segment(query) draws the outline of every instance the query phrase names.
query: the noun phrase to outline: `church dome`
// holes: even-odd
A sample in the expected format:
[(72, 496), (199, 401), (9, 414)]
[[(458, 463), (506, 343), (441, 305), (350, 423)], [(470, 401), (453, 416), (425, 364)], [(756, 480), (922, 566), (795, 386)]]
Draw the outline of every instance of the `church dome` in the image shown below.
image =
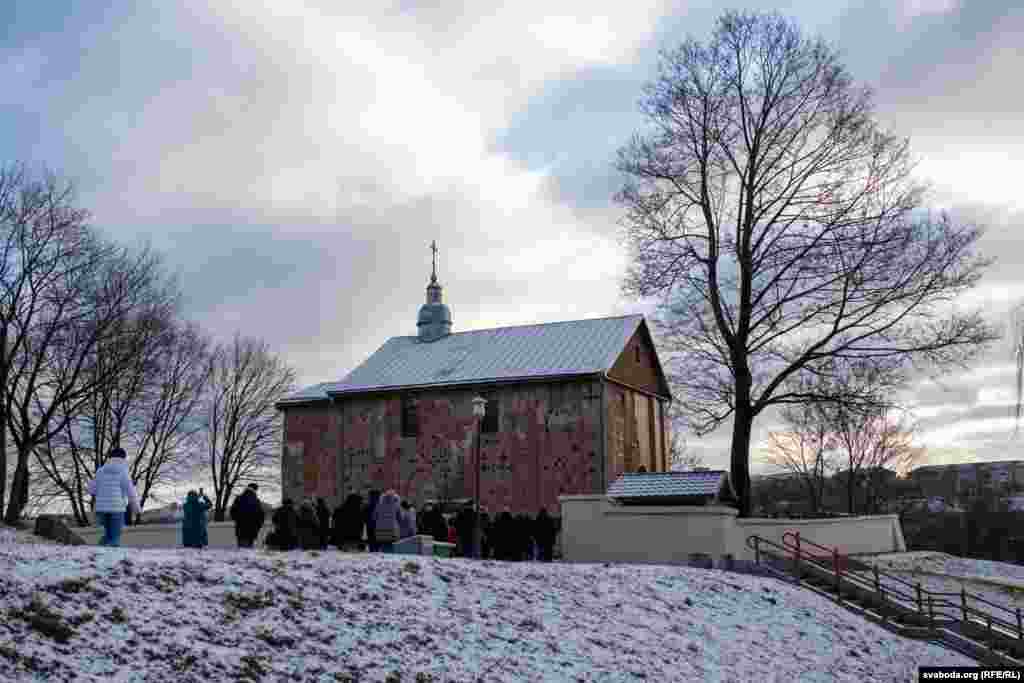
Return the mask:
[(431, 341), (450, 334), (452, 322), (450, 308), (444, 303), (427, 303), (420, 307), (417, 320), (418, 336), (425, 341)]
[(434, 252), (434, 261), (430, 281), (426, 289), (426, 302), (419, 310), (417, 320), (418, 336), (421, 341), (429, 342), (434, 341), (450, 334), (452, 323), (450, 308), (442, 302), (442, 288), (436, 277), (436, 243), (432, 243), (431, 247)]

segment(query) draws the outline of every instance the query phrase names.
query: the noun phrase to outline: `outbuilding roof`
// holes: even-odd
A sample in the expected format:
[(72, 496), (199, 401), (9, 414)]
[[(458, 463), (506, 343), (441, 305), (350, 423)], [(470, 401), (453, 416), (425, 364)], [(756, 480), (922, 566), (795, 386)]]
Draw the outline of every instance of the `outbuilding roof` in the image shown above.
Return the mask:
[(735, 497), (731, 485), (728, 473), (724, 471), (688, 471), (686, 472), (629, 473), (621, 475), (607, 490), (607, 497), (622, 503), (647, 503), (647, 504), (691, 501), (695, 499), (730, 499)]
[(316, 384), (286, 398), (282, 403), (299, 403), (341, 395), (375, 391), (522, 380), (603, 373), (609, 370), (644, 320), (642, 315), (624, 316), (498, 328), (454, 333), (427, 343), (415, 336), (393, 337), (339, 382)]

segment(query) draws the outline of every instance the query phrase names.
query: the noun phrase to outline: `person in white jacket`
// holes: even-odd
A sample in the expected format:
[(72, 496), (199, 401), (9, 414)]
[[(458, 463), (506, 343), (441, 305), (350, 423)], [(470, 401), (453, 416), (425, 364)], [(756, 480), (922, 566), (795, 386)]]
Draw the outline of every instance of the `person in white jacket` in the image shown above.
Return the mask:
[(97, 470), (95, 478), (88, 483), (88, 491), (95, 499), (96, 518), (104, 528), (104, 534), (99, 545), (116, 547), (120, 545), (121, 534), (124, 523), (126, 505), (133, 514), (138, 514), (139, 509), (137, 493), (129, 475), (126, 460), (126, 453), (121, 447), (115, 447), (108, 455), (107, 461)]

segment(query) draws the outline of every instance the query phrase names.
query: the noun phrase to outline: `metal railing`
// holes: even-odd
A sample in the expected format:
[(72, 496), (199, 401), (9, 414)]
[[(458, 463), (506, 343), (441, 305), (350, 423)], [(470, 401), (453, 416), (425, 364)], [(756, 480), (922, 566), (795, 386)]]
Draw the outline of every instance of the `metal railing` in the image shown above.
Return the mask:
[(801, 538), (799, 532), (785, 532), (781, 543), (754, 535), (747, 538), (747, 545), (754, 551), (756, 564), (761, 564), (764, 555), (790, 564), (793, 577), (803, 581), (805, 564), (818, 570), (817, 576), (833, 580), (837, 601), (842, 601), (842, 593), (845, 581), (848, 592), (852, 588), (868, 594), (884, 608), (890, 605), (913, 611), (932, 629), (942, 626), (958, 628), (965, 636), (987, 636), (990, 641), (998, 637), (1003, 640), (1015, 640), (1024, 652), (1024, 626), (1021, 608), (1002, 605), (970, 592), (962, 585), (960, 592), (945, 592), (926, 589), (919, 582), (911, 582), (893, 573), (880, 570), (876, 563), (871, 565), (829, 547)]

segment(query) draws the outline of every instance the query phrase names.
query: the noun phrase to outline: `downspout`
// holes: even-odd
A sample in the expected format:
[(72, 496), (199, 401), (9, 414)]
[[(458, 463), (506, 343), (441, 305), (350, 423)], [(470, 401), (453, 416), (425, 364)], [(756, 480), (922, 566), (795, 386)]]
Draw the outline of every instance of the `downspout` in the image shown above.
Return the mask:
[(345, 416), (341, 401), (336, 398), (330, 402), (334, 407), (334, 418), (337, 422), (337, 427), (335, 430), (338, 440), (338, 474), (340, 474), (340, 479), (335, 486), (338, 488), (338, 505), (343, 504), (348, 496), (348, 489), (352, 488), (352, 483), (349, 479), (351, 471), (351, 467), (345, 461)]
[(608, 408), (607, 403), (607, 398), (605, 389), (606, 385), (606, 373), (602, 372), (598, 377), (600, 388), (600, 412), (599, 416), (600, 434), (601, 439), (600, 444), (601, 478), (601, 490), (597, 492), (603, 495), (607, 490), (608, 485), (607, 476), (607, 441), (608, 437), (607, 432), (606, 416)]

